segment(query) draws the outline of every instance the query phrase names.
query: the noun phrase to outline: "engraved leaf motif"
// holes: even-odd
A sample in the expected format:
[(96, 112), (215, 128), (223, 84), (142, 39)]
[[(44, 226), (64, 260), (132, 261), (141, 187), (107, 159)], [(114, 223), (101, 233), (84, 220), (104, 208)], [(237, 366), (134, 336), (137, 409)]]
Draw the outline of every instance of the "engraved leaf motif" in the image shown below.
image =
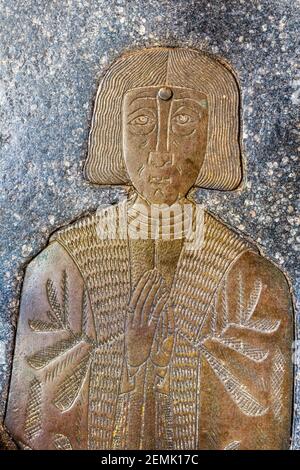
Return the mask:
[(87, 334), (88, 315), (88, 295), (86, 290), (85, 288), (83, 292), (82, 305), (82, 315), (81, 330), (82, 334)]
[[(225, 278), (221, 295), (220, 310), (217, 310), (217, 302), (213, 308), (212, 314), (213, 320), (211, 324), (211, 331), (209, 335), (204, 336), (202, 340), (198, 342), (198, 346), (204, 355), (208, 363), (225, 388), (229, 395), (243, 413), (249, 416), (259, 416), (263, 415), (267, 412), (268, 408), (259, 402), (250, 392), (247, 387), (224, 366), (223, 362), (218, 360), (204, 345), (205, 340), (210, 339), (224, 346), (233, 350), (246, 357), (252, 361), (258, 363), (263, 362), (269, 355), (269, 351), (263, 348), (248, 343), (234, 336), (226, 337), (225, 334), (230, 327), (249, 330), (262, 334), (272, 334), (279, 328), (280, 320), (270, 318), (252, 319), (257, 306), (262, 292), (263, 286), (261, 279), (256, 279), (248, 296), (246, 296), (244, 281), (240, 271), (237, 275), (236, 310), (235, 321), (230, 321), (229, 308), (229, 304), (227, 295), (228, 289), (228, 278)], [(218, 333), (216, 326), (218, 315), (220, 319), (220, 330)]]
[(79, 342), (79, 338), (75, 336), (71, 336), (70, 338), (61, 340), (52, 345), (47, 347), (28, 357), (27, 356), (27, 361), (29, 365), (35, 369), (39, 369), (43, 368), (49, 364), (53, 360), (62, 355), (66, 352), (72, 348)]
[(69, 327), (69, 291), (68, 278), (66, 270), (64, 270), (62, 276), (62, 281), (61, 285), (63, 300), (63, 322), (66, 327)]
[(47, 316), (51, 323), (58, 324), (60, 328), (61, 330), (62, 328), (61, 324), (57, 321), (57, 317), (53, 314), (51, 310), (47, 311)]
[[(249, 296), (248, 301), (246, 301), (243, 280), (240, 272), (238, 276), (237, 305), (236, 315), (237, 321), (233, 322), (229, 322), (229, 310), (227, 294), (228, 286), (227, 280), (224, 281), (221, 300), (221, 311), (220, 313), (222, 326), (220, 334), (216, 334), (216, 329), (212, 327), (211, 334), (212, 339), (219, 339), (226, 332), (229, 327), (236, 327), (250, 330), (265, 334), (270, 334), (275, 332), (278, 328), (280, 324), (280, 320), (266, 318), (255, 320), (251, 319), (255, 311), (261, 295), (263, 285), (260, 279), (256, 280)], [(213, 316), (217, 317), (217, 312), (215, 311)]]
[(277, 346), (273, 361), (271, 372), (271, 394), (273, 413), (276, 419), (280, 421), (282, 418), (281, 412), (283, 407), (283, 386), (285, 371), (285, 359), (283, 354), (281, 350)]
[(270, 334), (276, 332), (280, 325), (280, 320), (268, 319), (264, 319), (254, 320), (250, 320), (242, 326), (247, 329), (253, 330), (260, 333), (266, 334)]
[(62, 434), (57, 434), (54, 436), (53, 443), (54, 445), (57, 450), (72, 450), (72, 446), (69, 439), (64, 435)]
[(240, 441), (233, 441), (229, 443), (224, 449), (225, 450), (238, 450), (240, 446)]
[(242, 273), (239, 273), (238, 278), (238, 290), (237, 309), (237, 317), (239, 321), (240, 324), (243, 324), (245, 320), (245, 314), (244, 295), (244, 289), (243, 280), (241, 274)]
[[(73, 349), (66, 352), (65, 357), (55, 363), (54, 366), (48, 369), (45, 375), (45, 381), (47, 382), (55, 380), (59, 375), (77, 359), (80, 354), (82, 350), (82, 346), (77, 347), (79, 346), (73, 348)], [(78, 345), (80, 344), (79, 342)]]
[(25, 433), (29, 440), (35, 437), (41, 430), (41, 414), (42, 392), (42, 385), (40, 381), (35, 377), (30, 383), (30, 387), (27, 406), (26, 410), (25, 427)]
[(266, 407), (258, 402), (249, 391), (245, 385), (241, 384), (237, 378), (226, 368), (224, 367), (222, 363), (215, 358), (206, 348), (202, 346), (201, 349), (208, 363), (211, 367), (215, 374), (219, 379), (233, 400), (242, 412), (248, 416), (262, 416), (268, 411), (268, 407)]
[(215, 338), (215, 340), (227, 347), (243, 355), (249, 359), (255, 362), (259, 363), (264, 361), (268, 356), (269, 352), (263, 349), (256, 347), (254, 347), (238, 339), (232, 337), (228, 338), (224, 338), (218, 337), (220, 338)]
[(257, 279), (254, 284), (254, 286), (251, 292), (245, 313), (245, 316), (246, 322), (250, 320), (255, 310), (261, 295), (262, 289), (262, 283), (260, 279)]
[(72, 407), (79, 395), (88, 371), (91, 360), (91, 356), (89, 352), (83, 357), (79, 363), (72, 372), (72, 373), (65, 378), (59, 385), (56, 392), (53, 404), (62, 412), (69, 410)]
[(235, 325), (243, 328), (255, 331), (264, 334), (270, 334), (275, 332), (278, 328), (280, 324), (280, 320), (265, 318), (257, 320), (251, 320), (254, 313), (261, 295), (262, 289), (262, 283), (260, 279), (257, 279), (254, 284), (253, 289), (252, 289), (246, 306), (245, 296), (242, 277), (239, 272), (238, 282), (237, 317), (240, 321)]
[(60, 323), (64, 328), (65, 324), (64, 319), (64, 314), (62, 310), (61, 306), (58, 300), (58, 296), (57, 291), (52, 280), (48, 279), (46, 283), (46, 289), (48, 301), (55, 316), (58, 323)]
[[(221, 306), (222, 304), (222, 318), (221, 316), (222, 322), (222, 330), (223, 332), (226, 328), (228, 324), (229, 320), (228, 315), (229, 311), (228, 304), (228, 296), (226, 287), (226, 283), (222, 291)], [(216, 316), (218, 315), (214, 314), (215, 317), (218, 317)]]
[(76, 440), (79, 447), (81, 443), (81, 439), (82, 435), (81, 430), (83, 414), (83, 406), (81, 398), (80, 398), (78, 402), (76, 411), (75, 428), (75, 432)]
[(60, 325), (56, 324), (58, 323), (53, 323), (40, 320), (29, 320), (28, 323), (31, 330), (37, 332), (41, 332), (58, 331), (61, 329)]

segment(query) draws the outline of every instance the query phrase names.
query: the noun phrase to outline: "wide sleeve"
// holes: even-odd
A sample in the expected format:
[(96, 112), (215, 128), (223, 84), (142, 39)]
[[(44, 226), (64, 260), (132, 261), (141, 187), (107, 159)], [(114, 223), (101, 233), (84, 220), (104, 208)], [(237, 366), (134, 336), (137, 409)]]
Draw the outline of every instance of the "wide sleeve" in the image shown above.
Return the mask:
[(75, 263), (58, 242), (53, 242), (30, 262), (26, 270), (22, 291), (11, 379), (5, 425), (16, 442), (34, 449), (68, 449), (85, 447), (86, 435), (85, 424), (87, 412), (88, 388), (87, 379), (95, 337), (89, 299), (82, 277)]
[(218, 289), (210, 313), (206, 334), (201, 340), (203, 391), (201, 402), (202, 422), (201, 446), (205, 448), (238, 449), (285, 449), (289, 447), (291, 423), (293, 370), (292, 361), (293, 327), (293, 311), (289, 285), (284, 275), (276, 266), (256, 253), (248, 251), (237, 260), (225, 276)]

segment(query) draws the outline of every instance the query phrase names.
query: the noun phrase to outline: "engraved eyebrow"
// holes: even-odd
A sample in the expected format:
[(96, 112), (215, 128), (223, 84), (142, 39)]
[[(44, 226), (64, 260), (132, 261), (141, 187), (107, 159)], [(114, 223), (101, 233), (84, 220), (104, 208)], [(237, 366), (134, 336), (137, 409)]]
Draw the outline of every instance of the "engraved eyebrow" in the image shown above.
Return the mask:
[(154, 112), (153, 108), (152, 108), (145, 106), (144, 107), (136, 109), (132, 111), (128, 114), (128, 117), (130, 117), (135, 114), (139, 112), (140, 111), (144, 110), (148, 110), (152, 113), (150, 114), (156, 115), (155, 110)]
[(130, 107), (134, 102), (138, 100), (143, 100), (145, 99), (150, 100), (148, 99), (152, 100), (156, 100), (156, 97), (153, 97), (146, 96), (142, 97), (137, 97), (132, 100), (129, 104)]
[(171, 113), (175, 115), (178, 113), (183, 109), (185, 109), (189, 110), (195, 114), (199, 114), (199, 110), (197, 110), (187, 104), (188, 105), (182, 105), (177, 108), (174, 113)]
[(183, 108), (185, 108), (191, 110), (195, 112), (197, 112), (195, 109), (187, 104), (185, 105), (183, 104), (181, 105), (177, 108), (175, 112), (177, 112)]
[(196, 100), (196, 99), (185, 97), (187, 98), (183, 97), (180, 97), (182, 98), (175, 98), (172, 100), (176, 102), (181, 101), (191, 101), (196, 103), (202, 107), (207, 107), (205, 106), (203, 106), (204, 101), (206, 104), (207, 105), (207, 99)]

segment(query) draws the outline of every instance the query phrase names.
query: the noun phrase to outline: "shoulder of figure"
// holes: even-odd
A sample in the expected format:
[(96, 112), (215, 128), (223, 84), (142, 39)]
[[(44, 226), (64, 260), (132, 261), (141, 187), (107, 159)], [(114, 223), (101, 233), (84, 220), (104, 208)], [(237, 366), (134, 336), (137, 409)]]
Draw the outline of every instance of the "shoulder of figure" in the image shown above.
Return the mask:
[(286, 288), (289, 289), (288, 281), (285, 275), (279, 267), (274, 263), (265, 257), (256, 249), (256, 251), (250, 249), (246, 251), (239, 257), (231, 268), (232, 275), (238, 271), (244, 273), (251, 273), (257, 277), (262, 276), (266, 281), (268, 280), (270, 284), (279, 283)]
[(207, 234), (206, 237), (209, 238), (213, 238), (219, 241), (224, 247), (224, 248), (236, 245), (239, 251), (244, 252), (242, 251), (250, 250), (255, 253), (259, 253), (258, 249), (253, 242), (249, 238), (242, 236), (233, 228), (224, 223), (224, 222), (208, 211), (204, 211), (204, 222), (206, 229)]
[(232, 292), (243, 292), (248, 293), (250, 299), (259, 296), (259, 304), (265, 315), (278, 317), (286, 316), (287, 311), (291, 317), (293, 312), (292, 298), (289, 283), (284, 273), (272, 262), (256, 251), (247, 250), (239, 257), (231, 267), (228, 273), (228, 285)]
[(97, 212), (86, 215), (67, 225), (57, 230), (50, 238), (50, 243), (56, 242), (60, 243), (66, 234), (74, 234), (74, 236), (80, 233), (92, 229), (96, 225), (97, 221)]
[(123, 200), (117, 204), (107, 205), (100, 206), (96, 211), (88, 215), (86, 215), (78, 219), (74, 222), (64, 227), (53, 234), (50, 241), (57, 241), (63, 245), (66, 240), (70, 241), (85, 238), (89, 239), (92, 238), (97, 237), (97, 227), (111, 222), (115, 220), (119, 213), (125, 209), (127, 205), (127, 200)]
[(74, 274), (78, 271), (76, 265), (62, 244), (55, 240), (50, 242), (48, 246), (42, 250), (39, 254), (34, 257), (26, 267), (25, 278), (23, 289), (25, 288), (29, 280), (38, 282), (46, 276), (55, 276), (56, 273), (60, 273), (65, 270)]
[(66, 250), (56, 240), (51, 238), (49, 244), (30, 261), (26, 268), (27, 272), (40, 269), (48, 265), (57, 264), (58, 260), (63, 259), (67, 259), (69, 256)]
[[(205, 222), (208, 232), (208, 237), (217, 239), (221, 239), (225, 251), (235, 244), (238, 248), (236, 251), (236, 256), (234, 260), (230, 265), (227, 272), (227, 276), (233, 287), (237, 289), (238, 279), (244, 279), (249, 288), (252, 286), (262, 284), (263, 291), (273, 295), (278, 297), (287, 308), (292, 309), (291, 296), (289, 284), (285, 275), (275, 264), (262, 255), (260, 251), (254, 242), (245, 237), (243, 237), (233, 229), (229, 227), (210, 213), (205, 211)], [(273, 303), (269, 297), (269, 302)]]

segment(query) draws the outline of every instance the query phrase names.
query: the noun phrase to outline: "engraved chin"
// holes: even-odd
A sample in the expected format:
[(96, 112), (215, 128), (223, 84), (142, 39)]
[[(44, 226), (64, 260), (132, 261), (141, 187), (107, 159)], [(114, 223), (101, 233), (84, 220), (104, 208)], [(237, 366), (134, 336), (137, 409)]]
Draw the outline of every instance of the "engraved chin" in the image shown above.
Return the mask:
[(167, 202), (171, 199), (173, 202), (173, 199), (177, 199), (178, 194), (170, 185), (166, 186), (156, 185), (151, 186), (151, 191), (149, 191), (148, 197), (151, 196), (151, 202), (157, 202), (155, 203), (162, 202)]
[(153, 204), (166, 204), (170, 205), (174, 203), (175, 203), (178, 198), (178, 193), (175, 189), (175, 192), (171, 187), (167, 188), (157, 187), (156, 188), (152, 188), (145, 193), (144, 196), (148, 201), (149, 202)]
[(178, 199), (180, 191), (180, 179), (172, 177), (166, 177), (156, 178), (151, 177), (151, 183), (145, 186), (145, 196), (151, 203), (160, 204), (173, 204)]
[(178, 168), (174, 166), (170, 166), (167, 168), (153, 168), (145, 167), (140, 174), (140, 187), (142, 195), (150, 202), (157, 204), (164, 203), (171, 204), (177, 200), (179, 194), (180, 188), (181, 176)]

